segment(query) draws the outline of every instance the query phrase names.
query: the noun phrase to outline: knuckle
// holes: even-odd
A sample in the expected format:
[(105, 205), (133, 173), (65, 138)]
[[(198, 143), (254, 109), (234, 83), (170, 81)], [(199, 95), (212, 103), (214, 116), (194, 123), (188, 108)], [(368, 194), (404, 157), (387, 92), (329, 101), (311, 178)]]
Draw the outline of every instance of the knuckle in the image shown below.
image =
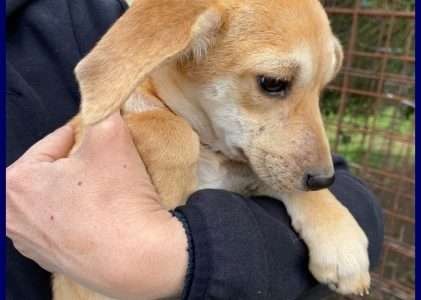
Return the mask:
[(13, 241), (14, 241), (18, 240), (19, 236), (19, 230), (17, 222), (16, 223), (15, 218), (8, 217), (9, 214), (6, 214), (6, 225), (5, 227), (6, 231), (6, 235)]
[(108, 133), (109, 132), (114, 132), (121, 127), (121, 123), (118, 119), (112, 118), (108, 118), (97, 125), (99, 129)]
[(27, 164), (21, 164), (8, 168), (6, 172), (6, 186), (7, 190), (19, 190), (21, 189), (29, 183), (32, 179), (37, 170), (32, 166), (31, 165), (26, 163)]
[(16, 226), (14, 226), (14, 222), (8, 221), (6, 223), (6, 234), (10, 239), (14, 240), (16, 238), (17, 234)]
[(14, 187), (19, 184), (20, 173), (19, 168), (15, 166), (10, 166), (12, 167), (7, 168), (6, 173), (6, 186), (8, 189)]

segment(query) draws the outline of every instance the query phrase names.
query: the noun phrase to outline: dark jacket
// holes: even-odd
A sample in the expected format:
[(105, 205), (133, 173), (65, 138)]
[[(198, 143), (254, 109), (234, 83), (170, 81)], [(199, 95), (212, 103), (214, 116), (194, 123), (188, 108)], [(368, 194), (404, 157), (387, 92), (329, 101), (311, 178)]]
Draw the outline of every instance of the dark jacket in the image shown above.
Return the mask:
[[(186, 205), (177, 209), (177, 216), (184, 222), (191, 241), (190, 253), (191, 265), (184, 292), (184, 299), (227, 299), (240, 300), (271, 299), (282, 300), (304, 298), (306, 294), (315, 298), (320, 287), (308, 271), (308, 253), (304, 244), (292, 229), (285, 208), (280, 201), (264, 197), (247, 198), (231, 193), (218, 190), (204, 190), (192, 195)], [(12, 163), (35, 142), (71, 118), (78, 110), (79, 96), (73, 70), (77, 62), (89, 51), (109, 27), (126, 9), (126, 4), (119, 0), (7, 0), (7, 164)], [(381, 211), (373, 196), (362, 182), (350, 175), (346, 163), (340, 157), (335, 157), (336, 181), (332, 188), (333, 192), (351, 212), (365, 231), (370, 241), (369, 251), (372, 266), (379, 260), (383, 238), (383, 227)], [(7, 245), (7, 299), (26, 300), (50, 300), (50, 275), (35, 264), (17, 253), (9, 239)]]

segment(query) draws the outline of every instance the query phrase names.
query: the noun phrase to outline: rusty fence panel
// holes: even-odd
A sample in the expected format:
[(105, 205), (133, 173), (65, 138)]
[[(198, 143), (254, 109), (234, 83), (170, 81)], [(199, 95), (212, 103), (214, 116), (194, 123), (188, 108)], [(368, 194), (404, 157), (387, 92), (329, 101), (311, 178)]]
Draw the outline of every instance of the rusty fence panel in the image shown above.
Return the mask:
[[(350, 163), (354, 173), (364, 179), (378, 198), (383, 208), (385, 227), (385, 241), (381, 263), (372, 274), (373, 281), (371, 293), (366, 299), (403, 300), (415, 298), (415, 197), (414, 193), (415, 183), (414, 173), (415, 147), (414, 141), (415, 107), (414, 91), (415, 85), (415, 41), (414, 36), (415, 0), (321, 0), (330, 18), (333, 30), (344, 46), (344, 64), (339, 76), (329, 85), (322, 97), (321, 106), (325, 119), (328, 134), (333, 151), (345, 156)], [(338, 295), (332, 299), (342, 299)]]

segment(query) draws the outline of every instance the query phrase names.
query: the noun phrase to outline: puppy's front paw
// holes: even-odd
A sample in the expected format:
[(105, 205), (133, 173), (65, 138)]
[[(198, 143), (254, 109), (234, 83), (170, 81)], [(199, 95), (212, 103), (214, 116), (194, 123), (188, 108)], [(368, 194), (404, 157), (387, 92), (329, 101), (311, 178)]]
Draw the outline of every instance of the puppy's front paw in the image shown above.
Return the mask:
[(309, 245), (310, 255), (310, 270), (317, 280), (328, 285), (333, 290), (342, 294), (353, 294), (360, 295), (369, 294), (370, 280), (369, 270), (368, 245), (368, 241), (365, 234), (353, 218), (349, 216), (334, 228), (330, 228), (317, 233), (313, 232), (311, 236), (312, 241)]

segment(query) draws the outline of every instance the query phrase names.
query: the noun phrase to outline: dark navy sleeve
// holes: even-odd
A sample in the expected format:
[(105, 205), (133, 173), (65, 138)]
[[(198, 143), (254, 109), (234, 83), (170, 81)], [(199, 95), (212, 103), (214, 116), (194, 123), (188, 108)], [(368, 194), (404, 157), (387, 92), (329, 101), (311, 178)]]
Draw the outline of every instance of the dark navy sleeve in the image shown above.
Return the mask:
[(124, 12), (126, 5), (123, 0), (7, 0), (7, 39), (6, 43), (7, 57), (7, 99), (6, 104), (7, 118), (7, 164), (13, 162), (33, 143), (63, 124), (78, 112), (79, 105), (79, 93), (73, 70), (76, 65), (81, 59), (95, 44), (117, 18)]
[[(308, 270), (308, 253), (305, 245), (292, 228), (284, 205), (278, 200), (265, 197), (246, 198), (239, 195), (219, 190), (203, 190), (192, 194), (186, 205), (175, 210), (184, 217), (179, 219), (184, 222), (191, 240), (190, 252), (194, 253), (190, 262), (189, 274), (184, 293), (183, 300), (224, 299), (261, 300), (319, 299), (328, 292), (327, 288), (318, 284)], [(336, 180), (331, 190), (351, 212), (367, 235), (369, 240), (369, 252), (371, 266), (375, 266), (379, 260), (383, 238), (383, 222), (381, 210), (374, 196), (360, 180), (350, 174), (346, 162), (337, 155), (334, 159), (336, 171)]]

